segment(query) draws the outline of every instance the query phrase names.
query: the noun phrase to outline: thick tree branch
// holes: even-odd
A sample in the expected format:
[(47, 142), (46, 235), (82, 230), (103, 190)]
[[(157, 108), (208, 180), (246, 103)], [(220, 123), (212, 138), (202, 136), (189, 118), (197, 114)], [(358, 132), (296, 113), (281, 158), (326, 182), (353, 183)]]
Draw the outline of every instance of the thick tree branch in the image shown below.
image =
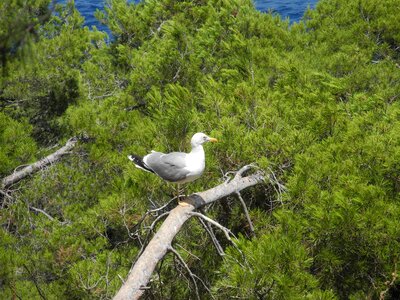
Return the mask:
[(179, 205), (170, 211), (168, 216), (160, 227), (158, 231), (153, 237), (143, 252), (132, 267), (125, 282), (120, 289), (114, 298), (115, 300), (128, 299), (138, 299), (143, 293), (157, 264), (171, 248), (173, 239), (178, 233), (183, 225), (189, 218), (193, 216), (191, 213), (195, 210), (229, 195), (260, 183), (264, 181), (264, 177), (262, 173), (258, 172), (248, 176), (243, 177), (244, 173), (252, 167), (246, 166), (237, 172), (236, 176), (228, 182), (225, 182), (211, 189), (190, 195), (185, 201), (190, 205), (184, 206)]
[(61, 147), (59, 150), (32, 164), (25, 167), (2, 179), (0, 189), (4, 189), (18, 182), (26, 177), (47, 166), (53, 163), (58, 161), (63, 155), (68, 154), (70, 150), (75, 147), (76, 142), (77, 143), (78, 139), (74, 137), (68, 140), (65, 146)]

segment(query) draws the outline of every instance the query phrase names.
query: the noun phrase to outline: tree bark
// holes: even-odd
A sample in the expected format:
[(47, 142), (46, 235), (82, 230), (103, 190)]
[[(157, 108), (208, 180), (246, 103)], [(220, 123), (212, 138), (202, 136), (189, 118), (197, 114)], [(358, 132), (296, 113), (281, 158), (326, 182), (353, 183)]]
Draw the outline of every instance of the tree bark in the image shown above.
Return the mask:
[(4, 189), (18, 182), (28, 176), (47, 166), (48, 165), (58, 161), (61, 157), (69, 152), (74, 147), (78, 140), (77, 138), (72, 138), (67, 141), (66, 145), (60, 148), (59, 150), (32, 164), (27, 166), (20, 170), (15, 172), (12, 174), (2, 179), (1, 184), (1, 189)]
[(250, 168), (250, 166), (246, 166), (241, 169), (231, 181), (222, 184), (208, 190), (190, 195), (186, 200), (189, 205), (185, 206), (179, 205), (170, 211), (169, 215), (165, 220), (159, 229), (131, 269), (125, 282), (115, 296), (113, 300), (138, 299), (143, 293), (157, 264), (172, 247), (172, 242), (174, 238), (180, 230), (184, 223), (193, 215), (189, 214), (196, 209), (206, 205), (251, 186), (255, 185), (263, 181), (265, 177), (260, 173), (256, 173), (242, 178), (242, 174)]

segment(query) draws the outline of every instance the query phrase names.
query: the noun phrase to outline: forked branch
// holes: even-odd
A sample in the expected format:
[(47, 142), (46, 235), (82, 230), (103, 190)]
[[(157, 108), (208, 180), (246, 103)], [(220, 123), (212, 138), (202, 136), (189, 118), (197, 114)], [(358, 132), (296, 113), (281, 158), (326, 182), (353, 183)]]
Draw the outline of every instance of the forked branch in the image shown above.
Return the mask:
[[(172, 241), (187, 220), (194, 215), (205, 220), (204, 215), (199, 216), (193, 211), (225, 197), (231, 194), (240, 192), (242, 190), (260, 183), (264, 181), (264, 176), (260, 171), (247, 176), (242, 176), (253, 166), (245, 166), (237, 172), (233, 179), (225, 182), (211, 189), (190, 195), (185, 201), (189, 204), (186, 206), (179, 205), (170, 211), (168, 216), (158, 230), (131, 269), (126, 280), (114, 298), (115, 300), (126, 299), (139, 299), (147, 285), (153, 272), (166, 253), (172, 249)], [(208, 218), (206, 222), (214, 221)]]
[(192, 216), (196, 216), (203, 219), (208, 222), (215, 226), (223, 231), (226, 237), (229, 241), (233, 243), (231, 236), (235, 237), (236, 238), (232, 232), (230, 230), (214, 220), (200, 213), (196, 212), (190, 212), (191, 217)]

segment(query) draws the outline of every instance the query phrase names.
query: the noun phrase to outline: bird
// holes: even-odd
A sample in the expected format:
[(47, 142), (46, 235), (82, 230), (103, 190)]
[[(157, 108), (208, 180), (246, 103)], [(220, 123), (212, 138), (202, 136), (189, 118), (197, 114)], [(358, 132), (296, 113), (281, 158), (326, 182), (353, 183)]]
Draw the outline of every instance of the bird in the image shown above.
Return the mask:
[(153, 173), (168, 182), (177, 183), (179, 192), (179, 184), (191, 182), (199, 178), (203, 174), (205, 167), (205, 153), (203, 148), (203, 144), (209, 142), (218, 142), (218, 139), (210, 137), (202, 132), (198, 132), (193, 135), (191, 139), (191, 145), (192, 149), (189, 153), (181, 152), (177, 152), (165, 153), (154, 151), (142, 157), (135, 154), (128, 155), (128, 159), (134, 163), (136, 167), (145, 171)]

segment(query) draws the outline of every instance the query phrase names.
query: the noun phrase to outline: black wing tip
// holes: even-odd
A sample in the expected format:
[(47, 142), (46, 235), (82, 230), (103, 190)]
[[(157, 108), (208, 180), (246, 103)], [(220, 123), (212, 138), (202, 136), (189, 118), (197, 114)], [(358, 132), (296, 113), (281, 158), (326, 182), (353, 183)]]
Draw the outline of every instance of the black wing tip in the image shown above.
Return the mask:
[(154, 173), (154, 171), (147, 166), (143, 161), (143, 157), (133, 154), (127, 156), (129, 160), (131, 160), (136, 166), (137, 167), (142, 169), (146, 171), (148, 171)]
[(129, 157), (127, 158), (133, 162), (136, 160), (134, 159), (138, 156), (133, 155), (129, 155), (126, 157)]
[(143, 161), (143, 157), (133, 154), (127, 156), (129, 160), (130, 160), (136, 164), (142, 165), (143, 163), (144, 165)]

